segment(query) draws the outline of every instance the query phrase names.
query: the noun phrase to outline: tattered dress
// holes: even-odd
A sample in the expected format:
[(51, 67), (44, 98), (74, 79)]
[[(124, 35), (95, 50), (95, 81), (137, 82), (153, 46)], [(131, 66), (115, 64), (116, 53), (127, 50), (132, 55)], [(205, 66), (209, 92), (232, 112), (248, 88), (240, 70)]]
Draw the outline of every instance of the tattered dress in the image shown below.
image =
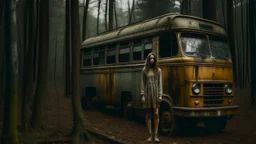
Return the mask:
[(144, 95), (145, 97), (145, 103), (143, 105), (144, 108), (160, 108), (159, 97), (162, 96), (162, 77), (161, 70), (162, 69), (158, 68), (158, 73), (153, 75), (150, 75), (145, 72), (145, 68), (144, 67), (141, 73), (141, 96)]

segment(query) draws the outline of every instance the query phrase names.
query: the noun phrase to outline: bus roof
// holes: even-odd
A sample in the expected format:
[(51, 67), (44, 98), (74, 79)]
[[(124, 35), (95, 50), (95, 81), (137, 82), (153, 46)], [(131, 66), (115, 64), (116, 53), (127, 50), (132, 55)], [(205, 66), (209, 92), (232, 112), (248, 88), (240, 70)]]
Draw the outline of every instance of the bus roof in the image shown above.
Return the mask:
[(163, 31), (169, 30), (180, 29), (203, 31), (220, 34), (222, 35), (226, 35), (225, 28), (224, 30), (223, 26), (218, 23), (217, 22), (201, 18), (187, 15), (183, 15), (178, 13), (168, 13), (163, 15), (132, 24), (115, 29), (114, 30), (105, 32), (94, 37), (91, 37), (82, 42), (81, 48), (91, 47), (104, 44), (109, 43), (120, 41), (126, 39), (137, 37), (145, 35), (148, 35)]

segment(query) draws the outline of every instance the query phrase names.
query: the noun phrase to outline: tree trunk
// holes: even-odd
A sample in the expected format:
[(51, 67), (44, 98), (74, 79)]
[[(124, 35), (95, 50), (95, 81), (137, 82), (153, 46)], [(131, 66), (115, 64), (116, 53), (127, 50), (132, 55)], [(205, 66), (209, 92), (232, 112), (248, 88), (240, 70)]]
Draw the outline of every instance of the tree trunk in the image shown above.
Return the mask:
[(105, 31), (109, 30), (108, 29), (107, 17), (108, 5), (108, 0), (106, 0), (105, 9)]
[(97, 36), (99, 33), (99, 22), (100, 8), (101, 0), (99, 0), (98, 3), (98, 7), (97, 20)]
[(48, 66), (48, 61), (49, 41), (49, 0), (43, 0), (45, 1), (40, 1), (40, 16), (39, 33), (40, 37), (39, 44), (39, 60), (38, 75), (36, 91), (33, 105), (32, 122), (32, 128), (37, 129), (39, 129), (41, 126), (41, 107), (42, 99), (47, 93), (47, 76), (48, 70), (47, 72)]
[(191, 0), (182, 0), (181, 11), (181, 13), (187, 15), (191, 14)]
[(3, 35), (2, 30), (4, 30), (4, 28), (2, 24), (2, 20), (3, 16), (2, 18), (4, 4), (4, 0), (0, 0), (0, 95), (1, 93), (0, 98), (0, 104), (2, 104), (4, 96), (5, 86), (4, 88), (5, 82), (5, 73), (4, 58), (5, 60), (4, 56), (5, 58), (4, 50), (4, 46), (2, 45), (3, 39)]
[(84, 7), (83, 20), (83, 35), (82, 40), (83, 42), (86, 38), (86, 32), (87, 18), (88, 8), (89, 4), (89, 0), (86, 0), (86, 3)]
[(39, 16), (40, 4), (39, 0), (36, 0), (36, 18), (35, 33), (34, 48), (33, 64), (33, 79), (34, 83), (36, 83), (37, 77), (38, 61), (38, 49), (39, 45), (38, 44), (39, 38), (38, 34), (39, 36), (38, 32), (39, 34)]
[(211, 20), (216, 21), (216, 0), (203, 0), (203, 18)]
[(85, 129), (85, 124), (86, 118), (85, 120), (84, 114), (82, 110), (80, 98), (81, 98), (80, 93), (80, 57), (79, 59), (80, 53), (80, 38), (79, 33), (80, 29), (79, 24), (78, 2), (78, 0), (72, 0), (71, 3), (71, 26), (72, 54), (72, 97), (73, 117), (74, 118), (73, 125), (73, 129), (72, 133), (74, 137), (72, 143), (77, 144), (77, 143), (81, 143), (81, 141), (80, 137), (83, 132), (85, 132), (87, 137), (90, 139), (90, 135), (88, 133)]
[(236, 84), (236, 58), (235, 48), (235, 44), (234, 39), (235, 41), (234, 34), (234, 28), (233, 11), (233, 0), (227, 0), (227, 25), (228, 35), (230, 48), (232, 61), (233, 62), (233, 66), (234, 80)]
[(254, 97), (256, 96), (256, 89), (255, 91), (256, 85), (256, 75), (255, 77), (256, 70), (255, 63), (254, 65), (253, 61), (256, 61), (255, 54), (256, 56), (256, 34), (255, 36), (256, 30), (256, 13), (255, 8), (256, 10), (256, 1), (254, 0), (249, 0), (249, 30), (250, 46), (250, 60), (251, 76), (251, 96)]
[(2, 144), (17, 144), (18, 142), (17, 131), (17, 106), (18, 78), (18, 58), (17, 39), (16, 8), (16, 0), (9, 0), (5, 1), (5, 13), (4, 11), (5, 17), (4, 31), (5, 41), (5, 64), (6, 76), (5, 87), (6, 85), (4, 108), (4, 115), (3, 126), (2, 141), (1, 139)]
[(68, 98), (71, 94), (70, 79), (70, 0), (66, 0), (66, 17), (65, 34), (65, 75), (66, 79), (65, 84), (66, 84), (65, 89), (66, 95)]
[(116, 7), (116, 0), (114, 3), (114, 12), (115, 18), (116, 28), (118, 28), (118, 21)]
[(132, 19), (134, 11), (134, 0), (132, 2), (132, 7), (130, 9), (130, 5), (128, 1), (129, 11), (129, 20), (128, 24), (131, 24), (132, 23)]
[[(23, 79), (22, 81), (23, 83), (27, 81), (28, 64), (24, 64), (28, 62), (27, 47), (27, 35), (28, 31), (31, 31), (27, 28), (29, 27), (28, 24), (29, 6), (29, 0), (25, 0), (24, 12), (23, 16), (24, 20), (23, 26), (24, 30), (23, 42), (24, 41), (23, 53), (24, 61), (23, 74)], [(26, 91), (25, 90), (27, 86), (28, 85), (24, 84), (22, 85), (21, 85), (23, 90), (22, 91), (22, 108), (21, 113), (22, 111), (21, 120), (21, 128), (24, 133), (26, 133), (27, 129), (28, 129), (27, 124), (27, 108), (28, 110), (27, 98)]]
[(0, 0), (0, 26), (1, 28), (2, 21), (2, 17), (4, 5), (4, 1), (6, 0)]
[(242, 38), (241, 36), (242, 40), (241, 42), (242, 46), (241, 48), (242, 52), (241, 54), (242, 64), (242, 69), (240, 74), (242, 78), (242, 81), (240, 86), (244, 88), (245, 84), (245, 67), (246, 59), (245, 54), (244, 56), (245, 50), (246, 48), (244, 44), (245, 40), (244, 35), (244, 20), (243, 16), (244, 18), (243, 9), (244, 3), (243, 5), (243, 0), (240, 0), (241, 6), (240, 4), (240, 9), (241, 21), (240, 19), (241, 25), (241, 34)]
[(113, 28), (113, 12), (114, 8), (113, 10), (114, 3), (114, 0), (109, 0), (109, 30), (112, 30)]
[(33, 88), (32, 90), (33, 84), (33, 67), (34, 45), (34, 37), (35, 39), (34, 32), (34, 0), (28, 0), (28, 5), (29, 23), (28, 28), (30, 28), (28, 31), (29, 35), (28, 46), (28, 50), (26, 53), (24, 50), (25, 57), (24, 55), (25, 60), (24, 61), (25, 63), (24, 68), (23, 87), (23, 91), (22, 112), (22, 130), (26, 133), (28, 130), (29, 113), (30, 101), (33, 96)]

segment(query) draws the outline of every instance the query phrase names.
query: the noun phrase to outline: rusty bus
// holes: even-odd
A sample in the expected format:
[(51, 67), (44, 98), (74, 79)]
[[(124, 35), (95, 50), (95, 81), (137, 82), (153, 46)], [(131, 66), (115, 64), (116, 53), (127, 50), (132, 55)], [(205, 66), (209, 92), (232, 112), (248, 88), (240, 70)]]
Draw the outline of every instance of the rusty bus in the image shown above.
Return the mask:
[(142, 108), (140, 93), (140, 81), (141, 73), (147, 54), (152, 51), (156, 53), (159, 58), (159, 65), (162, 70), (163, 86), (163, 100), (160, 107), (160, 118), (159, 133), (164, 135), (171, 134), (178, 129), (184, 127), (184, 124), (203, 122), (207, 129), (215, 131), (222, 131), (225, 127), (228, 119), (237, 113), (239, 108), (234, 102), (234, 89), (233, 82), (232, 63), (227, 36), (224, 28), (219, 23), (197, 17), (178, 14), (169, 13), (164, 15), (113, 30), (85, 40), (81, 46), (81, 94), (87, 101), (92, 100), (96, 101), (103, 106), (110, 105), (120, 107), (126, 118), (130, 118), (134, 115), (143, 115), (144, 111)]

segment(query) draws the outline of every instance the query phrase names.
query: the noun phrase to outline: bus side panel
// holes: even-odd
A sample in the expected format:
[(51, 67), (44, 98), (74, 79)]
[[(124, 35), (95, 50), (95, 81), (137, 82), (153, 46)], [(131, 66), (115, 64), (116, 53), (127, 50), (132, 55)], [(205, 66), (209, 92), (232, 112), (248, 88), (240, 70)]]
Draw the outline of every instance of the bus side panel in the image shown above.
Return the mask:
[[(163, 94), (165, 94), (171, 97), (172, 99), (172, 101), (175, 106), (180, 105), (179, 102), (183, 100), (182, 99), (181, 86), (182, 86), (180, 82), (184, 79), (182, 75), (183, 74), (182, 69), (183, 71), (183, 67), (175, 66), (165, 65), (161, 65), (163, 66), (160, 66), (162, 73), (162, 78), (163, 90)], [(183, 79), (180, 79), (181, 78)]]
[(131, 82), (132, 92), (131, 90), (132, 98), (133, 106), (136, 107), (140, 107), (142, 106), (140, 92), (141, 94), (141, 72), (142, 68), (138, 68), (140, 69), (135, 69), (137, 70), (132, 73), (133, 77), (132, 84)]
[[(124, 93), (127, 94), (127, 93), (132, 97), (133, 105), (140, 106), (140, 84), (141, 76), (140, 76), (142, 68), (120, 68), (116, 70), (115, 79), (115, 83), (116, 97), (113, 98), (113, 104), (115, 105), (119, 105), (121, 101), (122, 92), (126, 92)], [(128, 95), (123, 95), (123, 96), (127, 96)]]
[(124, 71), (124, 69), (121, 71), (116, 72), (116, 78), (115, 76), (116, 82), (116, 98), (112, 101), (115, 103), (120, 103), (121, 101), (122, 92), (131, 92), (132, 88), (131, 86), (133, 78), (132, 75), (132, 73), (125, 69)]
[(81, 90), (80, 88), (81, 92), (81, 96), (85, 96), (85, 91), (86, 87), (96, 87), (95, 75), (94, 74), (90, 74), (86, 73), (85, 75), (85, 73), (81, 73), (80, 76), (80, 84)]

